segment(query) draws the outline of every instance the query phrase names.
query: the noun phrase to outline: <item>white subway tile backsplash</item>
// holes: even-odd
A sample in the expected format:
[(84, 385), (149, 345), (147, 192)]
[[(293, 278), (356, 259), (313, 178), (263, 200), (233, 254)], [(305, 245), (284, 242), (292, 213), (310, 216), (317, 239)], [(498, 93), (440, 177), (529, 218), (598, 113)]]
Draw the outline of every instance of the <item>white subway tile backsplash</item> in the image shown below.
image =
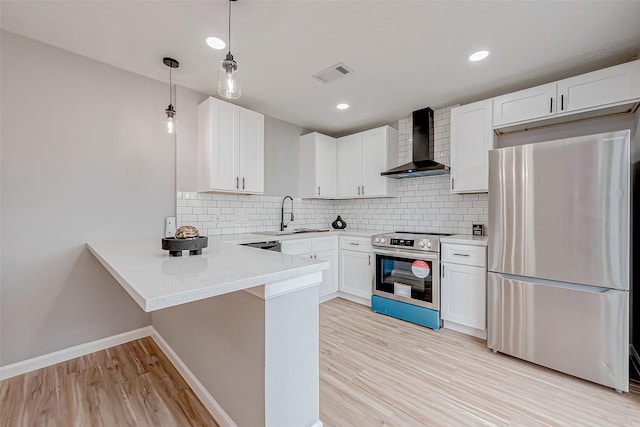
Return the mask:
[[(447, 233), (471, 234), (472, 223), (488, 223), (488, 194), (450, 194), (450, 175), (441, 175), (399, 180), (398, 197), (378, 199), (329, 200), (293, 199), (295, 220), (290, 223), (289, 228), (328, 228), (337, 215), (341, 215), (350, 229), (373, 229), (382, 231), (401, 230), (412, 230)], [(280, 213), (282, 197), (251, 195), (238, 195), (203, 193), (177, 192), (177, 225), (195, 225), (203, 235), (213, 235), (278, 230), (280, 225)], [(450, 107), (435, 111), (435, 156), (439, 162), (450, 165)], [(398, 165), (412, 161), (411, 135), (412, 131), (412, 117), (399, 120), (399, 140)], [(285, 224), (290, 205), (288, 200), (285, 209)]]

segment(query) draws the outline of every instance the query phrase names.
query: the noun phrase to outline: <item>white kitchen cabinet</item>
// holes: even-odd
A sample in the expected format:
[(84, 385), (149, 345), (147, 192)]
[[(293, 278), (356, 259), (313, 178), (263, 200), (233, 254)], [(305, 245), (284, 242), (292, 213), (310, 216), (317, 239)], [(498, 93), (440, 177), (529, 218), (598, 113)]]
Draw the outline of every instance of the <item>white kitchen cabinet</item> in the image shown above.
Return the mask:
[(338, 291), (338, 269), (339, 265), (338, 256), (338, 236), (328, 236), (315, 238), (286, 240), (281, 242), (281, 252), (286, 254), (302, 256), (329, 262), (330, 268), (322, 271), (323, 279), (319, 286), (319, 292), (320, 302), (324, 301), (330, 296)]
[(557, 87), (557, 93), (559, 101), (559, 112), (572, 112), (590, 109), (594, 107), (614, 104), (640, 98), (640, 60), (626, 63), (559, 81)]
[(562, 123), (574, 119), (581, 119), (599, 116), (598, 110), (602, 110), (600, 114), (616, 113), (632, 109), (631, 104), (640, 101), (640, 59), (615, 66), (500, 96), (493, 98), (493, 128), (504, 130), (516, 130), (524, 128), (531, 123), (540, 121), (544, 124)]
[(314, 132), (300, 137), (300, 183), (301, 197), (306, 198), (334, 198), (338, 195), (337, 186), (337, 144), (336, 139), (331, 137)]
[(198, 179), (200, 191), (224, 192), (250, 194), (261, 194), (264, 190), (264, 116), (259, 113), (210, 97), (198, 106)]
[(441, 315), (444, 327), (475, 336), (486, 340), (486, 247), (471, 245), (441, 243)]
[(488, 151), (493, 148), (494, 134), (492, 127), (492, 100), (486, 100), (458, 107), (451, 108), (451, 193), (469, 193), (488, 192)]
[(338, 192), (340, 197), (353, 197), (360, 196), (360, 189), (362, 177), (362, 134), (357, 134), (338, 138)]
[(369, 238), (342, 236), (340, 237), (339, 288), (340, 292), (360, 298), (362, 302), (370, 303), (372, 291), (372, 286), (374, 278), (374, 257), (371, 247)]
[(555, 101), (557, 84), (554, 82), (504, 95), (493, 98), (493, 126), (498, 127), (509, 124), (526, 121), (531, 121), (552, 116), (556, 111)]
[(324, 298), (338, 292), (338, 268), (339, 270), (338, 250), (319, 252), (314, 255), (314, 259), (328, 261), (331, 267), (327, 270), (322, 270), (323, 278), (319, 288), (319, 296), (322, 302)]
[(397, 181), (380, 176), (381, 172), (397, 165), (397, 147), (398, 131), (388, 126), (384, 126), (356, 134), (343, 137), (338, 139), (338, 196), (343, 197), (363, 198), (372, 197), (384, 197), (396, 195)]

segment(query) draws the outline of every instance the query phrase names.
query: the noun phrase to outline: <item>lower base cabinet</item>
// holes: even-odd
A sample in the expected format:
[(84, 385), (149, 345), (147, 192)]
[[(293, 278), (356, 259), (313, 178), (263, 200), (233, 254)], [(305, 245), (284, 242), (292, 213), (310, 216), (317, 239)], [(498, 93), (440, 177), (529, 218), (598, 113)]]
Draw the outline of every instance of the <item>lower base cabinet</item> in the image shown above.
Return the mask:
[(481, 338), (486, 340), (486, 248), (480, 246), (452, 245), (442, 243), (441, 282), (441, 316), (445, 328), (451, 329)]
[(315, 259), (329, 262), (330, 268), (322, 271), (323, 278), (319, 288), (319, 297), (322, 298), (338, 291), (338, 253), (337, 249), (332, 251), (320, 252), (315, 255)]
[(286, 254), (293, 255), (304, 256), (315, 259), (329, 262), (330, 268), (322, 271), (323, 279), (319, 286), (319, 297), (321, 299), (338, 291), (338, 236), (316, 238), (288, 240), (283, 241), (281, 247), (281, 252)]
[(340, 292), (364, 299), (369, 303), (372, 293), (372, 286), (374, 274), (374, 260), (369, 237), (365, 238), (345, 236), (341, 236), (340, 240), (339, 281), (339, 288)]

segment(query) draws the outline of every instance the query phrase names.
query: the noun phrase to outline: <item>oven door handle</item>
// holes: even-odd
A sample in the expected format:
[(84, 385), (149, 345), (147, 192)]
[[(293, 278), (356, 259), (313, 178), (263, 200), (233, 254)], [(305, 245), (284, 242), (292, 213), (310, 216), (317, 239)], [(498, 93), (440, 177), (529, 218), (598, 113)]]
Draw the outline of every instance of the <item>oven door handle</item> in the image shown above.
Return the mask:
[(373, 251), (375, 255), (376, 254), (389, 256), (406, 258), (418, 260), (439, 261), (439, 254), (435, 252), (417, 253), (403, 252), (399, 251), (389, 250), (376, 249)]

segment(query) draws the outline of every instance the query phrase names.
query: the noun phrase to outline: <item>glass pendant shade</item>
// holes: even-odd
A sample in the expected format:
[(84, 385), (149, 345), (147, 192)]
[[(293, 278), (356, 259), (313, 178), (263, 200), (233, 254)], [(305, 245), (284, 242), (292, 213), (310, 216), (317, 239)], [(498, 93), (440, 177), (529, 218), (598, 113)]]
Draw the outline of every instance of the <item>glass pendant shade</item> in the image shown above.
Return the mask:
[(166, 117), (166, 121), (165, 121), (168, 134), (173, 134), (175, 131), (175, 121), (176, 111), (173, 105), (173, 97), (172, 74), (172, 69), (179, 67), (179, 62), (175, 59), (168, 57), (163, 58), (163, 63), (168, 67), (170, 72), (168, 77), (170, 77), (169, 82), (170, 102), (168, 106), (165, 110)]
[(218, 93), (223, 97), (229, 99), (238, 99), (241, 95), (241, 87), (238, 74), (238, 68), (232, 54), (228, 53), (225, 60), (221, 61), (218, 78)]
[(175, 117), (176, 113), (172, 105), (168, 105), (170, 106), (165, 110), (167, 117), (166, 121), (167, 131), (169, 134), (173, 134), (175, 130)]

